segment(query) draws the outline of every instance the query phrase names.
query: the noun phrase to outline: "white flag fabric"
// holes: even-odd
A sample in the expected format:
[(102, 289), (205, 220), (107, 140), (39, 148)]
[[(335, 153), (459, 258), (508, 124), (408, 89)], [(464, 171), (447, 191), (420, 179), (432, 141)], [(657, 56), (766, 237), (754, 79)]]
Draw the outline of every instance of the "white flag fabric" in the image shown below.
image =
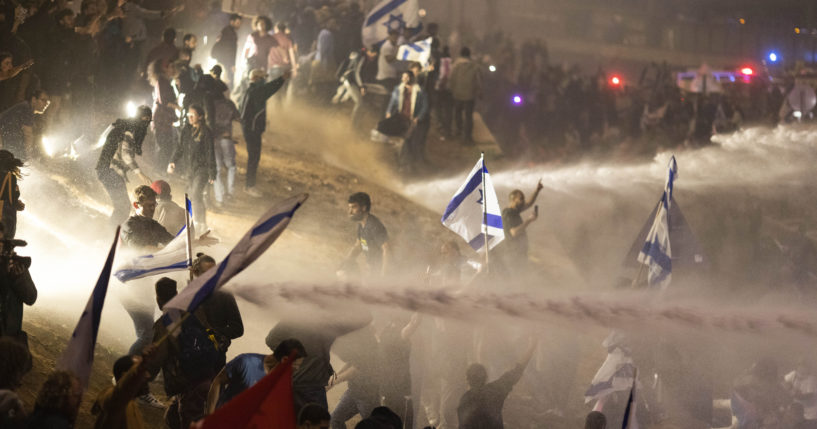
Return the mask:
[[(441, 220), (443, 224), (465, 240), (476, 251), (480, 251), (485, 245), (484, 227), (487, 228), (488, 249), (493, 248), (504, 239), (504, 233), (500, 206), (488, 171), (484, 163), (485, 159), (481, 158), (469, 174), (464, 184), (459, 188), (445, 210)], [(487, 205), (487, 217), (483, 212), (483, 204)], [(485, 181), (483, 185), (483, 172)]]
[(432, 37), (428, 37), (430, 38), (413, 43), (399, 46), (397, 55), (397, 59), (404, 61), (411, 61), (418, 62), (424, 67), (430, 65)]
[(87, 386), (94, 358), (94, 352), (101, 319), (101, 315), (108, 287), (119, 234), (119, 227), (117, 227), (114, 240), (107, 257), (104, 267), (81, 315), (69, 342), (56, 364), (57, 369), (71, 372), (79, 379), (83, 392)]
[(666, 288), (671, 281), (672, 261), (672, 256), (670, 238), (670, 223), (669, 219), (672, 200), (674, 181), (677, 176), (678, 167), (674, 155), (669, 161), (667, 178), (663, 195), (659, 204), (652, 227), (647, 235), (644, 245), (636, 260), (648, 267), (648, 286)]
[(295, 212), (308, 197), (308, 194), (301, 194), (279, 203), (263, 215), (234, 247), (226, 257), (217, 265), (192, 281), (175, 297), (164, 306), (165, 314), (162, 318), (166, 327), (180, 320), (182, 311), (191, 313), (197, 309), (202, 302), (232, 278), (246, 268), (266, 251), (276, 240), (286, 228)]
[(420, 27), (419, 5), (417, 0), (382, 0), (370, 11), (365, 20), (362, 29), (362, 40), (365, 47), (375, 46), (379, 45), (387, 38), (389, 30), (396, 30), (401, 31), (406, 28), (411, 28), (416, 29)]
[(595, 375), (588, 390), (585, 393), (585, 402), (588, 403), (594, 400), (602, 400), (610, 394), (614, 392), (625, 391), (631, 387), (635, 378), (636, 368), (633, 360), (629, 351), (624, 344), (624, 336), (618, 332), (614, 331), (606, 338), (602, 344), (609, 351), (606, 359)]
[[(114, 272), (114, 276), (123, 283), (132, 280), (160, 274), (175, 271), (184, 270), (189, 267), (189, 261), (187, 253), (187, 227), (185, 225), (167, 245), (155, 253), (136, 257), (118, 266)], [(192, 205), (189, 199), (186, 199), (187, 218), (192, 220)], [(191, 235), (195, 233), (192, 230), (192, 222), (189, 222), (191, 229)]]

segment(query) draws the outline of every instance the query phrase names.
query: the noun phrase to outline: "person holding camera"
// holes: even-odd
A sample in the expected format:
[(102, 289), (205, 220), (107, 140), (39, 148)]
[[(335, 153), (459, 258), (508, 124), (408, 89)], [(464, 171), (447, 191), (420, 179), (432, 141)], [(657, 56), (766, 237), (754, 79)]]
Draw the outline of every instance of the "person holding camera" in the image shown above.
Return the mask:
[(27, 347), (27, 334), (22, 330), (23, 310), (23, 304), (30, 306), (34, 304), (37, 298), (37, 290), (28, 271), (31, 263), (31, 258), (18, 256), (14, 251), (14, 246), (26, 245), (23, 241), (6, 239), (4, 225), (0, 222), (0, 336), (9, 336), (15, 338)]

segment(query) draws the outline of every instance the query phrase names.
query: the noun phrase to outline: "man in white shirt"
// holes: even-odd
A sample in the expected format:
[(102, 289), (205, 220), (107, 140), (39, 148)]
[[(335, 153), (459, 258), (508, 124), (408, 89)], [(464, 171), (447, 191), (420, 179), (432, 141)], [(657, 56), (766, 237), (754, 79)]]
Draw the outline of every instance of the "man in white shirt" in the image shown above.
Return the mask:
[(389, 94), (399, 83), (399, 72), (398, 68), (399, 62), (397, 58), (399, 32), (396, 30), (390, 30), (387, 38), (381, 46), (379, 53), (378, 64), (378, 71), (375, 79), (383, 86)]
[(171, 189), (169, 184), (165, 181), (161, 180), (157, 180), (151, 184), (151, 188), (157, 193), (157, 207), (154, 215), (157, 222), (167, 230), (171, 234), (176, 235), (185, 224), (185, 210), (176, 203), (172, 201)]

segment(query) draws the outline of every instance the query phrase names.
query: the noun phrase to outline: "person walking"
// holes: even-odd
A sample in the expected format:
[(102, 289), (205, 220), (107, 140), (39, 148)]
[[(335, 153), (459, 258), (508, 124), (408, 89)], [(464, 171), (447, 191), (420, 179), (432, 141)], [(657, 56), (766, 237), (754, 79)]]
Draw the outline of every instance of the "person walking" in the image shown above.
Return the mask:
[(205, 194), (208, 185), (214, 183), (216, 176), (216, 168), (214, 152), (214, 142), (212, 132), (204, 122), (204, 109), (199, 105), (191, 105), (187, 115), (188, 122), (182, 130), (178, 145), (166, 170), (170, 174), (176, 173), (177, 165), (187, 179), (188, 191), (193, 209), (193, 221), (197, 231), (206, 231), (206, 213)]

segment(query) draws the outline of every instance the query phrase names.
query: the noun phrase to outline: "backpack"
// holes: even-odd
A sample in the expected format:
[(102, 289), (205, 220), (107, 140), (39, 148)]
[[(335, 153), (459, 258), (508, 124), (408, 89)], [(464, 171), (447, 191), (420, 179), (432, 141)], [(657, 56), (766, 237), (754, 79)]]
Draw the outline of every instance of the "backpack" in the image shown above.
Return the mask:
[(217, 135), (220, 135), (223, 131), (232, 129), (232, 121), (238, 117), (238, 111), (234, 103), (230, 100), (224, 97), (220, 97), (214, 101), (214, 126)]
[(218, 370), (218, 363), (222, 361), (223, 352), (219, 348), (214, 332), (207, 324), (202, 322), (194, 315), (183, 322), (178, 340), (179, 351), (178, 360), (180, 373), (190, 382), (194, 384), (205, 380), (215, 375)]

